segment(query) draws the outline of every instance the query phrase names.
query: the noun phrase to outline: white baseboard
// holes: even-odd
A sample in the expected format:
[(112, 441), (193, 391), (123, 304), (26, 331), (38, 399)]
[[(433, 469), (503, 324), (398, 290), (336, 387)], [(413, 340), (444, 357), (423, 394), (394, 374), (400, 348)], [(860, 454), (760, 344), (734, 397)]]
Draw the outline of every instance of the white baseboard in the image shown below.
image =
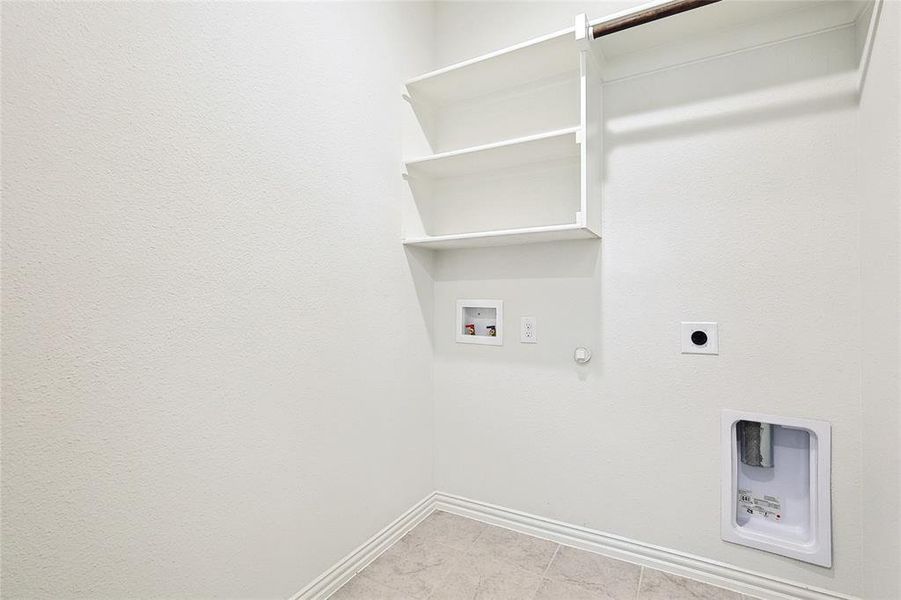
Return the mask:
[(766, 600), (860, 600), (854, 597), (743, 569), (727, 564), (530, 514), (436, 491), (421, 501), (294, 596), (291, 600), (323, 600), (348, 581), (432, 512), (441, 510), (570, 546), (700, 581)]
[(649, 567), (768, 600), (858, 600), (853, 597), (773, 577), (704, 558), (553, 520), (453, 495), (437, 492), (434, 497), (435, 508), (559, 543)]
[(435, 510), (435, 492), (421, 500), (399, 517), (337, 563), (292, 597), (291, 600), (324, 600), (346, 583)]

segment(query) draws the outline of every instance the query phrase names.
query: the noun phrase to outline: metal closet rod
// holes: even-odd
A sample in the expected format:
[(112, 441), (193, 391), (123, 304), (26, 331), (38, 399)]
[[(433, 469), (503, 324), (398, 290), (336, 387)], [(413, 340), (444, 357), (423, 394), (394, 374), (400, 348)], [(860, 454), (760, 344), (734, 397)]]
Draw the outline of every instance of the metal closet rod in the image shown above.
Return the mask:
[(602, 23), (592, 26), (592, 34), (594, 39), (671, 16), (718, 2), (721, 0), (674, 0), (656, 6)]

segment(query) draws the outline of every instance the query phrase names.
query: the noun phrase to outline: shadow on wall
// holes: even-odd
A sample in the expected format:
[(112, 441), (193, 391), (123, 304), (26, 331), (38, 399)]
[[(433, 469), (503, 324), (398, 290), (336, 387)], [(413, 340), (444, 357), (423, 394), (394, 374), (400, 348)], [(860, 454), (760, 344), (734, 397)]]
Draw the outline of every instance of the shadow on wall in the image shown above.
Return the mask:
[(437, 179), (410, 177), (406, 178), (424, 228), (430, 235), (439, 235), (496, 230), (501, 222), (504, 228), (511, 229), (553, 224), (569, 224), (574, 222), (574, 216), (580, 209), (580, 175), (578, 155), (571, 158), (517, 166), (495, 171), (487, 171)]
[(435, 260), (433, 274), (435, 281), (473, 281), (519, 279), (568, 278), (593, 278), (599, 269), (602, 241), (598, 240), (580, 240), (522, 245), (452, 250), (439, 253)]
[(405, 246), (404, 249), (421, 312), (430, 343), (434, 343), (434, 321), (433, 317), (434, 307), (434, 279), (432, 274), (435, 263), (435, 252), (427, 249)]

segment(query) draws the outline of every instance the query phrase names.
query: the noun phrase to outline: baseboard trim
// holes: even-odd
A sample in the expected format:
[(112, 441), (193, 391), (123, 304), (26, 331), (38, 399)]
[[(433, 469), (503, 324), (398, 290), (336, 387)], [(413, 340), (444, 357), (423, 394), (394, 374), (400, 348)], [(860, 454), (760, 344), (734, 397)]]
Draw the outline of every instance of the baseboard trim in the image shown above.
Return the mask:
[(291, 598), (291, 600), (322, 600), (327, 598), (368, 565), (435, 510), (435, 493), (431, 493), (413, 506), (397, 519), (381, 530), (330, 568)]
[(714, 585), (767, 600), (860, 600), (854, 597), (758, 573), (701, 557), (664, 548), (526, 513), (437, 491), (434, 497), (434, 508), (566, 545), (623, 560)]
[(291, 600), (325, 600), (435, 510), (441, 510), (559, 543), (700, 581), (766, 600), (861, 600), (855, 597), (743, 569), (724, 563), (598, 531), (442, 492), (434, 492), (409, 509), (401, 516), (353, 551), (292, 597)]

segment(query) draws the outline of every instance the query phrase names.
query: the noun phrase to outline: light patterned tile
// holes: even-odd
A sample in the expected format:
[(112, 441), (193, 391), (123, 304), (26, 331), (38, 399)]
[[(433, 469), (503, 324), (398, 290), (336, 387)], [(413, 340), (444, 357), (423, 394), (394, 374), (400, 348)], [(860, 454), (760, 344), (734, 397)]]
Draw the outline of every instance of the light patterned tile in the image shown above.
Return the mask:
[(362, 571), (358, 576), (372, 580), (379, 584), (393, 589), (408, 597), (416, 599), (425, 599), (435, 590), (453, 565), (463, 554), (459, 551), (441, 544), (422, 542), (419, 538), (408, 534)]
[(544, 579), (533, 600), (601, 600), (606, 598), (598, 592), (563, 581), (558, 580)]
[(476, 557), (489, 558), (493, 557), (533, 573), (543, 574), (551, 560), (557, 547), (556, 543), (497, 527), (487, 526), (475, 541), (470, 549), (469, 554)]
[(411, 534), (424, 542), (437, 542), (461, 550), (467, 550), (487, 525), (483, 523), (442, 511), (435, 511), (412, 530)]
[(641, 566), (569, 547), (561, 546), (545, 575), (548, 579), (557, 580), (593, 591), (595, 597), (610, 600), (635, 600), (638, 590)]
[(641, 588), (638, 595), (639, 600), (740, 600), (740, 594), (693, 580), (651, 569), (645, 568), (641, 578)]
[(431, 597), (431, 600), (526, 600), (532, 598), (540, 582), (541, 578), (539, 574), (529, 572), (496, 559), (468, 556), (458, 562)]
[(352, 579), (333, 594), (327, 600), (416, 600), (411, 596), (405, 595), (402, 593), (382, 585), (368, 578), (357, 576)]

